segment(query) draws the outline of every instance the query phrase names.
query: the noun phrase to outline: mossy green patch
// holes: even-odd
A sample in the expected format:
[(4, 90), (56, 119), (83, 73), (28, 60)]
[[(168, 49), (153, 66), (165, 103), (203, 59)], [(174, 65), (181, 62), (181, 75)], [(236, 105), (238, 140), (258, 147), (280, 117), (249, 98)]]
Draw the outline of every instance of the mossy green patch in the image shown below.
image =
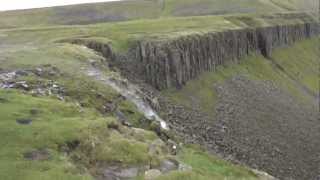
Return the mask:
[(193, 16), (217, 14), (251, 13), (260, 13), (296, 11), (298, 10), (313, 11), (317, 10), (318, 5), (317, 1), (311, 0), (305, 0), (302, 2), (299, 0), (227, 0), (229, 1), (221, 0), (159, 0), (137, 1), (126, 0), (119, 2), (113, 2), (78, 5), (59, 7), (44, 8), (38, 9), (13, 11), (5, 12), (0, 12), (0, 28), (10, 28), (34, 26), (61, 25), (67, 24), (71, 25), (78, 24), (89, 24), (101, 22), (109, 22), (130, 20), (137, 19), (154, 19), (165, 16), (167, 17), (178, 16)]
[[(86, 173), (82, 174), (69, 162), (68, 158), (59, 152), (59, 145), (78, 139), (81, 135), (81, 131), (90, 125), (102, 121), (106, 122), (108, 119), (99, 118), (95, 112), (87, 110), (81, 113), (77, 107), (71, 104), (60, 102), (56, 100), (48, 98), (37, 98), (21, 94), (16, 91), (8, 91), (0, 90), (0, 97), (8, 99), (8, 103), (0, 103), (0, 110), (0, 134), (2, 138), (0, 153), (1, 161), (0, 176), (8, 180), (27, 179), (91, 179), (90, 175)], [(50, 157), (48, 160), (39, 161), (35, 160), (28, 160), (24, 158), (24, 153), (44, 148), (49, 149)], [(19, 124), (16, 120), (22, 118), (32, 120), (31, 124), (27, 125)], [(36, 109), (38, 113), (34, 114), (30, 113), (32, 109)]]
[[(49, 97), (33, 97), (29, 95), (25, 95), (18, 91), (10, 90), (0, 90), (0, 98), (2, 99), (0, 105), (0, 134), (2, 138), (0, 153), (0, 176), (8, 180), (51, 179), (92, 179), (92, 176), (85, 170), (78, 167), (94, 168), (89, 162), (99, 162), (113, 164), (118, 164), (122, 166), (133, 165), (143, 165), (148, 164), (153, 159), (158, 159), (148, 154), (148, 144), (158, 138), (154, 133), (137, 129), (129, 129), (117, 123), (115, 119), (111, 117), (103, 117), (95, 110), (84, 108), (80, 108), (74, 104), (56, 100)], [(42, 159), (33, 159), (27, 158), (25, 154), (35, 152), (45, 150), (49, 157)], [(27, 119), (30, 123), (26, 124), (20, 122)], [(65, 154), (65, 150), (70, 153), (71, 157)]]
[(304, 86), (306, 87), (314, 93), (318, 93), (319, 89), (318, 72), (319, 71), (318, 66), (320, 62), (320, 59), (318, 46), (319, 42), (319, 38), (315, 38), (311, 40), (305, 40), (299, 43), (295, 44), (291, 47), (289, 47), (282, 49), (278, 49), (273, 52), (272, 57), (280, 66), (284, 68), (286, 73), (291, 77), (298, 81)]
[(160, 177), (156, 180), (185, 180), (205, 180), (224, 179), (237, 180), (243, 179), (250, 180), (257, 179), (256, 175), (248, 169), (238, 166), (232, 164), (217, 158), (204, 152), (204, 151), (198, 148), (194, 147), (186, 147), (180, 152), (179, 157), (180, 161), (192, 167), (192, 172), (191, 170), (183, 172), (176, 171)]

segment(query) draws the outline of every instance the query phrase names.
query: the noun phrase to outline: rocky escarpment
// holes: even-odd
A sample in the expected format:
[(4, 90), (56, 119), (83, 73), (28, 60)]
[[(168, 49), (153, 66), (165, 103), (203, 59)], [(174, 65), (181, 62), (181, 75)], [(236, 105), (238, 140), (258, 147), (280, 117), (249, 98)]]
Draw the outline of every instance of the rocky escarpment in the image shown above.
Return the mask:
[(223, 32), (211, 32), (203, 34), (196, 34), (180, 37), (176, 39), (164, 42), (140, 42), (137, 51), (137, 65), (141, 65), (140, 68), (141, 76), (148, 83), (160, 90), (172, 87), (181, 88), (189, 80), (193, 79), (203, 72), (208, 71), (214, 71), (217, 66), (224, 64), (229, 61), (238, 61), (243, 57), (248, 55), (253, 52), (258, 52), (267, 57), (272, 53), (272, 49), (283, 46), (289, 45), (299, 40), (312, 37), (319, 33), (319, 23), (304, 23), (302, 24), (280, 25), (264, 27), (260, 27), (255, 29), (240, 29), (230, 30)]

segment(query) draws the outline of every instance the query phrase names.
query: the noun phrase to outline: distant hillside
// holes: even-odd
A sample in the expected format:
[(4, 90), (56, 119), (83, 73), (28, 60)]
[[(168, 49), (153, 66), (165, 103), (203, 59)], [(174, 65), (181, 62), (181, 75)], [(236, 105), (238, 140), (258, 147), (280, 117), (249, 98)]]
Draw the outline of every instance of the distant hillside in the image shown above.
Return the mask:
[(163, 16), (186, 16), (207, 15), (218, 14), (241, 13), (262, 13), (292, 11), (316, 11), (319, 3), (317, 0), (227, 0), (229, 1), (223, 0), (126, 0), (118, 2), (113, 2), (86, 4), (36, 9), (0, 12), (0, 28), (10, 28), (26, 26), (44, 25), (89, 24), (100, 22), (122, 21), (134, 19), (147, 18), (157, 18)]

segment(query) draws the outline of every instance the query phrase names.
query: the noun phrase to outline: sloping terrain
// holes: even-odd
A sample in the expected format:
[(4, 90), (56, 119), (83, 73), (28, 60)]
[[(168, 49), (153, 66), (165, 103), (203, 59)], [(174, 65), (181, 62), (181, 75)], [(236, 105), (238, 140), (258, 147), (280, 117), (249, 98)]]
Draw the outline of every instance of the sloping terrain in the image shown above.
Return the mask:
[(0, 12), (0, 28), (10, 28), (27, 26), (60, 25), (85, 24), (93, 24), (99, 22), (106, 22), (123, 21), (135, 19), (155, 18), (173, 16), (187, 16), (210, 15), (214, 15), (236, 13), (275, 13), (293, 11), (318, 11), (319, 3), (317, 0), (227, 0), (229, 1), (221, 0), (123, 0), (125, 1), (101, 3), (78, 5), (56, 7), (27, 10), (21, 10), (4, 12)]
[[(319, 134), (318, 105), (319, 91), (318, 72), (319, 56), (318, 48), (319, 22), (314, 17), (302, 12), (287, 12), (313, 7), (309, 2), (268, 0), (254, 1), (247, 0), (235, 1), (189, 1), (172, 0), (164, 1), (149, 1), (145, 0), (83, 5), (0, 13), (0, 78), (0, 134), (3, 139), (0, 154), (0, 178), (9, 179), (120, 179), (173, 180), (180, 179), (201, 180), (224, 179), (274, 179), (262, 173), (243, 166), (261, 170), (281, 179), (315, 179), (319, 174)], [(83, 25), (73, 25), (110, 21), (129, 20), (131, 21)], [(226, 13), (244, 13), (213, 16), (198, 16), (205, 14), (222, 14)], [(163, 128), (160, 120), (164, 120), (169, 129)], [(198, 15), (187, 17), (173, 17), (171, 16)], [(238, 165), (231, 164), (222, 157)], [(123, 7), (128, 9), (124, 15)]]
[[(236, 159), (284, 179), (289, 177), (295, 179), (315, 179), (319, 173), (318, 165), (320, 145), (318, 139), (320, 138), (319, 129), (318, 95), (319, 89), (318, 72), (319, 56), (318, 47), (319, 39), (297, 43), (293, 47), (276, 50), (272, 56), (273, 62), (260, 56), (253, 56), (236, 65), (229, 65), (220, 68), (214, 73), (205, 73), (198, 78), (189, 82), (180, 90), (169, 90), (164, 93), (175, 104), (181, 105), (180, 109), (173, 108), (171, 118), (176, 125), (178, 131), (193, 135), (197, 140), (203, 142), (216, 151), (232, 155)], [(192, 135), (188, 140), (193, 141)]]
[(248, 169), (234, 165), (207, 154), (204, 150), (196, 147), (180, 146), (178, 152), (172, 149), (174, 142), (160, 137), (155, 130), (157, 126), (150, 123), (130, 100), (123, 97), (109, 86), (86, 75), (86, 68), (91, 68), (92, 64), (101, 68), (107, 75), (109, 71), (105, 65), (100, 62), (104, 59), (83, 46), (65, 44), (61, 45), (46, 46), (43, 48), (27, 45), (23, 47), (13, 45), (12, 49), (9, 45), (1, 51), (2, 60), (0, 78), (0, 133), (2, 137), (0, 155), (0, 177), (8, 180), (61, 179), (144, 179), (144, 176), (153, 176), (154, 170), (158, 179), (177, 179), (181, 178), (200, 179), (228, 178), (233, 179), (258, 179), (257, 175)]

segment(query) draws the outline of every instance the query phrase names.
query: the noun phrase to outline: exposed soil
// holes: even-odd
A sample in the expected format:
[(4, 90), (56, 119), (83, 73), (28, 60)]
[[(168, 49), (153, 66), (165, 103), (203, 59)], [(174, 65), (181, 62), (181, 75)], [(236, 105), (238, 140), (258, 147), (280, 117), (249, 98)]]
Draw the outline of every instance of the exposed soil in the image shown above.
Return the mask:
[(42, 149), (40, 150), (36, 150), (24, 153), (24, 158), (29, 160), (38, 161), (48, 160), (50, 157), (50, 152), (46, 149)]

